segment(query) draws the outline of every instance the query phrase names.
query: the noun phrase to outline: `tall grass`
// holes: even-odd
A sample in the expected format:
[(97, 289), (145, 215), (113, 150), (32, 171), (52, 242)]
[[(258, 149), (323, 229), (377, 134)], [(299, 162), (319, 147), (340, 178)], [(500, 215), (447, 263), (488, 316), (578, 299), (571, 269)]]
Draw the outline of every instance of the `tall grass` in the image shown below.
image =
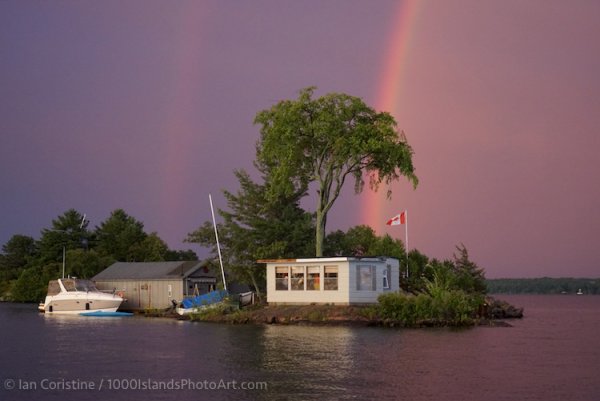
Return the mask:
[(474, 324), (479, 306), (483, 303), (483, 298), (482, 294), (470, 294), (452, 287), (451, 276), (440, 274), (435, 274), (432, 280), (426, 280), (426, 291), (417, 295), (398, 293), (389, 293), (383, 294), (378, 298), (377, 313), (381, 319), (394, 321), (408, 327), (424, 325), (439, 325), (464, 326)]

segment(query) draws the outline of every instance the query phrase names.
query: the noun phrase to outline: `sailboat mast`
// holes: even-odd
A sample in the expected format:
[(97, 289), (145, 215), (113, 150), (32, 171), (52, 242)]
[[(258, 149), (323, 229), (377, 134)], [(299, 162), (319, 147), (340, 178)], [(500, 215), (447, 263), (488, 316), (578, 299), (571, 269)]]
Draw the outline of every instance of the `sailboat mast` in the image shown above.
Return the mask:
[(227, 286), (224, 271), (221, 252), (220, 247), (217, 228), (211, 194), (209, 194), (209, 199), (213, 224), (215, 235), (216, 242), (220, 265), (222, 274), (222, 278), (224, 287), (224, 290), (227, 290)]

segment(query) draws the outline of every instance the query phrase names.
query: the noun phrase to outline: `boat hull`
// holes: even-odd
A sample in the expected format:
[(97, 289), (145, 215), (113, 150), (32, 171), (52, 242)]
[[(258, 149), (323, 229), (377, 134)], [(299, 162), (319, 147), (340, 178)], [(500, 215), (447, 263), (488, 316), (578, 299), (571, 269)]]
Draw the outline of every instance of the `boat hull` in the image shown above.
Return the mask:
[(217, 302), (219, 303), (214, 303), (209, 305), (195, 306), (196, 307), (186, 308), (178, 307), (175, 309), (176, 313), (182, 316), (185, 315), (192, 313), (196, 313), (210, 309), (211, 309), (224, 304), (223, 302)]
[(107, 295), (105, 296), (86, 296), (86, 294), (82, 294), (82, 296), (75, 297), (71, 295), (68, 297), (61, 297), (60, 294), (56, 296), (47, 296), (42, 308), (44, 313), (53, 314), (79, 314), (83, 312), (99, 311), (106, 312), (116, 312), (123, 300), (122, 298), (116, 295), (104, 294), (98, 294), (101, 295)]

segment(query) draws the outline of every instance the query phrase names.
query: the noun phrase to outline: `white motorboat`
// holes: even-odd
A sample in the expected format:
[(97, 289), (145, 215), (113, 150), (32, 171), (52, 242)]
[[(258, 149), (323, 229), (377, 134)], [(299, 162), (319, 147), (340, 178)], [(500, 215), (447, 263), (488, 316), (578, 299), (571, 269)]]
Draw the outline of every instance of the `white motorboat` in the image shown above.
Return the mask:
[(47, 295), (44, 302), (39, 304), (39, 310), (46, 313), (57, 314), (79, 314), (93, 312), (116, 312), (123, 300), (118, 294), (102, 292), (98, 290), (93, 281), (73, 278), (61, 278), (63, 279), (52, 280), (49, 282)]

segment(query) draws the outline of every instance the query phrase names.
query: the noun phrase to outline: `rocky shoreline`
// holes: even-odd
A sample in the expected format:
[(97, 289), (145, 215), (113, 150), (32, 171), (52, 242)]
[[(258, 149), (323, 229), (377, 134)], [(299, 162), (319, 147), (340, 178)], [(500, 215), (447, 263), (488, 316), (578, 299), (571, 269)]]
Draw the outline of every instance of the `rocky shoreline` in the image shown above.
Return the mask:
[(485, 308), (487, 309), (485, 315), (487, 318), (494, 319), (504, 319), (523, 318), (524, 314), (524, 308), (519, 308), (512, 305), (505, 301), (496, 299), (488, 296), (486, 299), (486, 303)]
[[(371, 306), (312, 305), (269, 305), (261, 304), (238, 310), (230, 307), (212, 309), (204, 312), (183, 316), (178, 319), (196, 321), (235, 324), (260, 324), (332, 326), (370, 326), (420, 328), (431, 327), (458, 327), (449, 321), (428, 319), (417, 320), (415, 324), (407, 325), (402, 321), (378, 318), (376, 310)], [(505, 319), (523, 318), (523, 308), (517, 308), (504, 301), (488, 297), (479, 316), (475, 317), (461, 327), (483, 326), (494, 327), (511, 327)]]

